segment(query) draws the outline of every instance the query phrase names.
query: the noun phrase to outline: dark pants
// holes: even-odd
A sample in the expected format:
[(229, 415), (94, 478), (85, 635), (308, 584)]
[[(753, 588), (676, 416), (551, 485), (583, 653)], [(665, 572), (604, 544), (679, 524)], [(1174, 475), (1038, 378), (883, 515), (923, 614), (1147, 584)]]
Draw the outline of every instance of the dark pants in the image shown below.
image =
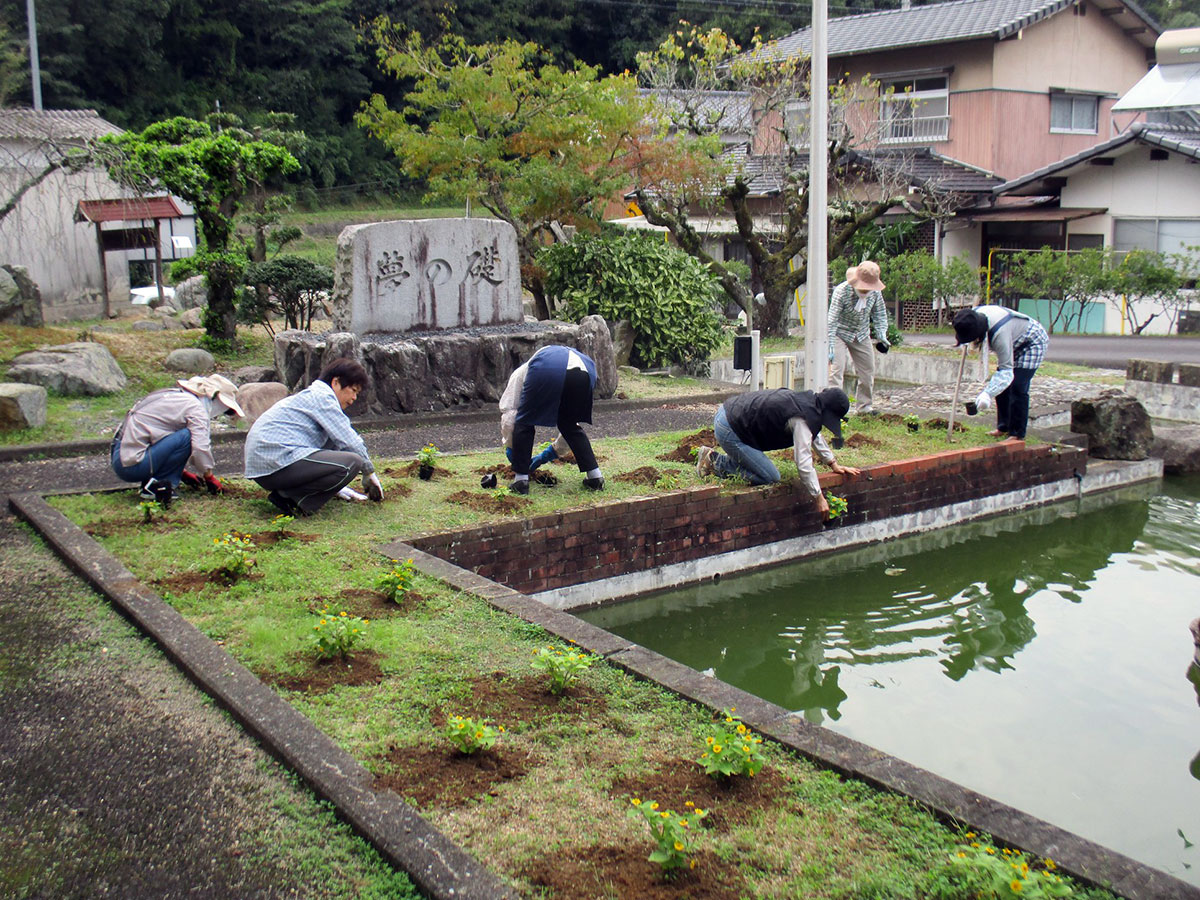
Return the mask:
[[(589, 439), (578, 422), (591, 422), (592, 390), (589, 375), (585, 370), (568, 370), (565, 376), (558, 413), (557, 428), (571, 449), (580, 471), (585, 473), (597, 468), (597, 462)], [(528, 475), (534, 441), (535, 426), (518, 420), (513, 427), (512, 444), (512, 467), (516, 474)]]
[(130, 482), (143, 483), (151, 477), (168, 484), (173, 488), (178, 488), (182, 474), (191, 455), (191, 433), (186, 427), (164, 437), (148, 447), (140, 461), (130, 466), (120, 464), (120, 440), (114, 440), (111, 446), (110, 459), (112, 469), (119, 479)]
[(273, 473), (252, 479), (269, 492), (279, 494), (296, 504), (304, 513), (315, 513), (341, 490), (362, 473), (366, 461), (357, 454), (344, 451), (320, 450)]
[(1024, 439), (1026, 435), (1029, 409), (1029, 386), (1037, 369), (1015, 368), (1013, 372), (1013, 379), (1009, 386), (996, 397), (997, 421), (997, 430), (1015, 438)]

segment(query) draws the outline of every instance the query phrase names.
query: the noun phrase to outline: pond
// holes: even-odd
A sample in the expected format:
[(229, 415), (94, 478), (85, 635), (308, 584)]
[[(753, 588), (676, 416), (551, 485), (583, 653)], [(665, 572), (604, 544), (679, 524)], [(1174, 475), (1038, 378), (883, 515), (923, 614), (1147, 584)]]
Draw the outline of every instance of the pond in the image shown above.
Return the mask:
[(1145, 488), (1094, 497), (703, 584), (585, 611), (581, 618), (801, 714), (811, 720), (1191, 882), (1200, 882), (1200, 678), (1188, 624), (1200, 614), (1200, 478), (1167, 480), (1160, 494)]

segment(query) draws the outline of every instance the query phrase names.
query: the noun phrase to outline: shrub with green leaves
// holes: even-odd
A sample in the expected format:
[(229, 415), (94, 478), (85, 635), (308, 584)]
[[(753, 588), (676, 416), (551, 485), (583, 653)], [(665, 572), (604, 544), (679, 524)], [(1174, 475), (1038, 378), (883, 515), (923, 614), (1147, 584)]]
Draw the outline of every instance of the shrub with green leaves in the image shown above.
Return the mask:
[(392, 559), (392, 568), (380, 575), (376, 582), (376, 587), (384, 593), (389, 601), (395, 602), (406, 594), (411, 589), (415, 575), (415, 568), (412, 558), (402, 562)]
[(644, 801), (636, 797), (631, 799), (631, 806), (627, 814), (633, 820), (644, 820), (658, 846), (647, 859), (651, 862), (658, 863), (665, 873), (687, 865), (695, 869), (695, 859), (688, 860), (688, 855), (693, 852), (701, 820), (708, 814), (705, 810), (697, 808), (689, 800), (686, 805), (688, 811), (680, 815), (671, 810), (660, 809), (660, 804), (654, 801)]
[(485, 720), (476, 721), (474, 718), (455, 715), (450, 717), (443, 733), (453, 746), (464, 754), (470, 755), (482, 749), (487, 749), (494, 745), (499, 736), (505, 731), (504, 726), (493, 726)]
[(707, 774), (715, 778), (743, 775), (752, 777), (763, 768), (765, 760), (761, 752), (762, 739), (757, 737), (730, 709), (721, 723), (714, 723), (705, 737), (705, 750), (698, 761)]
[(848, 508), (848, 502), (845, 498), (837, 496), (827, 491), (825, 494), (830, 510), (829, 517), (832, 519), (844, 515)]
[(321, 659), (331, 659), (335, 657), (348, 658), (352, 649), (365, 635), (369, 620), (349, 615), (345, 610), (333, 613), (326, 606), (319, 614), (319, 620), (312, 627), (311, 639), (315, 653)]
[(552, 647), (546, 647), (533, 651), (533, 669), (546, 672), (550, 678), (550, 689), (553, 694), (559, 694), (576, 682), (580, 674), (596, 661), (596, 657), (581, 651), (571, 650), (563, 650)]
[(624, 232), (597, 236), (582, 234), (570, 242), (548, 246), (536, 258), (546, 272), (545, 285), (556, 313), (575, 322), (590, 314), (600, 315), (610, 324), (627, 319), (635, 335), (630, 363), (645, 367), (684, 364), (706, 359), (722, 338), (721, 319), (717, 311), (724, 295), (715, 279), (698, 260), (664, 242), (660, 237)]

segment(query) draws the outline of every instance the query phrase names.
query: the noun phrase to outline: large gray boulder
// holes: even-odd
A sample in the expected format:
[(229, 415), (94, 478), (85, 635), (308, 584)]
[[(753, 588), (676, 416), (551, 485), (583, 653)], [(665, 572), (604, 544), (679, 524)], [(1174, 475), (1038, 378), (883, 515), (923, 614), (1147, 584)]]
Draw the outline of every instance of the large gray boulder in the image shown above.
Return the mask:
[(28, 384), (36, 384), (56, 393), (68, 396), (98, 396), (121, 391), (126, 387), (127, 379), (114, 357), (103, 344), (84, 341), (39, 349), (20, 354), (13, 359), (8, 374), (10, 379)]
[(235, 384), (244, 385), (252, 383), (278, 381), (277, 371), (273, 367), (250, 365), (238, 368), (234, 371), (231, 377)]
[(1176, 475), (1200, 473), (1200, 425), (1176, 426), (1165, 426), (1160, 424), (1155, 430), (1151, 455), (1163, 460), (1164, 474)]
[(1090, 456), (1103, 459), (1141, 460), (1148, 457), (1154, 442), (1154, 435), (1149, 414), (1137, 399), (1120, 390), (1105, 390), (1097, 397), (1072, 401), (1070, 431), (1088, 435), (1088, 452)]
[(190, 374), (208, 374), (214, 371), (216, 365), (215, 360), (211, 353), (200, 348), (179, 348), (170, 352), (164, 362), (164, 367), (169, 371)]
[(289, 395), (286, 385), (276, 382), (252, 382), (241, 385), (237, 394), (237, 401), (245, 413), (247, 425), (251, 425), (265, 412), (276, 403)]
[(615, 363), (617, 367), (629, 366), (636, 335), (630, 322), (626, 318), (618, 321), (613, 325), (611, 333), (614, 350)]
[(44, 324), (40, 293), (37, 287), (29, 277), (26, 268), (18, 266), (4, 265), (0, 267), (0, 323), (32, 327), (40, 327)]
[(42, 426), (46, 423), (47, 401), (47, 392), (45, 388), (38, 385), (19, 383), (0, 383), (0, 431), (15, 430)]
[(179, 314), (178, 319), (184, 329), (198, 329), (204, 327), (203, 320), (203, 308), (192, 308), (185, 310)]
[(187, 279), (176, 286), (173, 303), (176, 308), (184, 310), (201, 308), (207, 306), (207, 292), (204, 276), (197, 275)]

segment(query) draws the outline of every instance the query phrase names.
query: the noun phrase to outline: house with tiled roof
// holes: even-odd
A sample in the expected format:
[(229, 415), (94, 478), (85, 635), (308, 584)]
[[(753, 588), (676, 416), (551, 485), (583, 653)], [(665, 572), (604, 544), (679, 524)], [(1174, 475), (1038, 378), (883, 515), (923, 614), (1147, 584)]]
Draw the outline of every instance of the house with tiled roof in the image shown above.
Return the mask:
[(0, 222), (0, 265), (23, 267), (40, 292), (43, 318), (47, 322), (94, 317), (130, 308), (130, 271), (141, 284), (155, 265), (155, 252), (147, 239), (136, 250), (125, 247), (118, 232), (152, 234), (156, 225), (166, 261), (193, 252), (196, 236), (191, 207), (182, 204), (182, 215), (168, 221), (141, 217), (139, 205), (114, 218), (80, 215), (81, 203), (92, 201), (117, 201), (130, 195), (98, 166), (61, 163), (100, 137), (121, 132), (93, 110), (36, 110), (28, 108), (0, 108), (0, 208), (17, 201)]

